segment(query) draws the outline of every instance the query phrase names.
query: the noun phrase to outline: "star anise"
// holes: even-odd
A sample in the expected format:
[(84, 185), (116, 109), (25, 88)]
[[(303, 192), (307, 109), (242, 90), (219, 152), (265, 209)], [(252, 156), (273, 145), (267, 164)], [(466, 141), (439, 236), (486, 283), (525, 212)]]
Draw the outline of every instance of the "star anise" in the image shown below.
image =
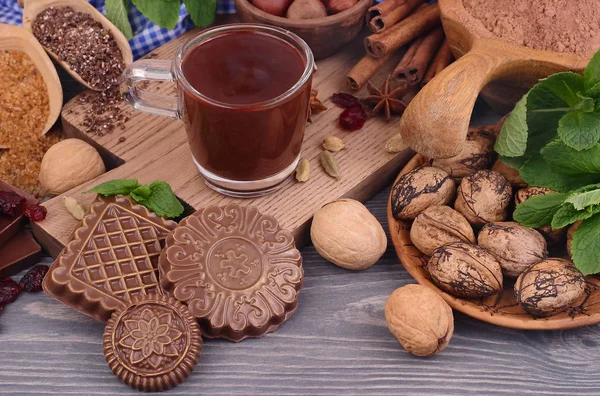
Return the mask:
[(389, 75), (381, 89), (376, 88), (371, 82), (368, 82), (367, 87), (369, 95), (360, 99), (360, 103), (369, 108), (372, 116), (376, 115), (383, 110), (386, 120), (390, 119), (392, 114), (402, 114), (406, 108), (406, 104), (401, 100), (407, 91), (408, 87), (404, 85), (390, 91), (390, 77)]
[(327, 109), (328, 108), (324, 105), (322, 103), (317, 97), (318, 92), (316, 89), (312, 89), (311, 92), (310, 96), (309, 109), (308, 122), (312, 122), (311, 118), (312, 114), (320, 113), (321, 112)]

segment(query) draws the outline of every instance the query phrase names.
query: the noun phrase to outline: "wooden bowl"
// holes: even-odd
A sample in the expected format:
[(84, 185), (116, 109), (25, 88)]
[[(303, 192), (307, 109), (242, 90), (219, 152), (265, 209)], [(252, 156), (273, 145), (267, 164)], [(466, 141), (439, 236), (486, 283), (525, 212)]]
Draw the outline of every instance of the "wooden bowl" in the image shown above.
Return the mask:
[[(400, 123), (400, 129), (405, 142), (416, 151), (431, 158), (447, 158), (458, 154), (466, 138), (472, 111), (476, 98), (484, 86), (495, 79), (501, 82), (489, 87), (504, 86), (501, 94), (510, 98), (509, 109), (513, 107), (517, 99), (539, 79), (558, 72), (570, 70), (579, 72), (583, 70), (591, 57), (592, 53), (581, 56), (575, 54), (536, 50), (512, 44), (493, 35), (466, 11), (461, 0), (439, 0), (442, 22), (449, 44), (457, 60), (427, 84), (411, 102), (404, 113)], [(496, 98), (500, 98), (500, 92), (493, 92)]]
[(56, 121), (62, 108), (63, 100), (63, 92), (59, 77), (53, 64), (46, 53), (43, 48), (32, 34), (25, 29), (15, 26), (0, 24), (0, 50), (16, 50), (25, 52), (31, 58), (42, 77), (46, 85), (49, 99), (49, 111), (48, 118), (42, 131), (42, 135), (49, 131)]
[[(38, 14), (52, 6), (59, 7), (70, 7), (75, 11), (88, 14), (94, 19), (102, 24), (104, 28), (110, 30), (122, 54), (125, 66), (126, 67), (133, 62), (133, 55), (128, 41), (116, 26), (115, 26), (95, 8), (85, 0), (26, 0), (24, 5), (23, 16), (23, 27), (32, 33), (32, 24)], [(58, 63), (74, 78), (89, 89), (95, 90), (75, 72), (71, 69), (67, 63), (60, 60), (56, 54), (46, 48), (49, 55)]]
[[(464, 299), (455, 297), (439, 289), (431, 280), (425, 267), (429, 258), (419, 251), (412, 243), (410, 237), (411, 221), (397, 221), (392, 214), (390, 193), (387, 211), (390, 235), (397, 254), (402, 264), (405, 268), (418, 283), (426, 286), (439, 293), (452, 308), (474, 318), (500, 326), (518, 329), (533, 330), (554, 330), (575, 328), (600, 323), (600, 279), (594, 276), (585, 277), (588, 282), (586, 298), (579, 301), (577, 305), (569, 310), (546, 318), (535, 318), (526, 313), (513, 296), (513, 283), (504, 278), (505, 287), (501, 295), (489, 297), (484, 299)], [(420, 154), (416, 154), (405, 166), (396, 179), (416, 168), (423, 165), (429, 165), (431, 161)]]
[(275, 16), (262, 11), (253, 5), (247, 0), (235, 0), (238, 14), (243, 22), (252, 23), (259, 23), (277, 26), (290, 31), (301, 37), (312, 49), (315, 59), (322, 59), (334, 53), (357, 36), (364, 26), (366, 10), (372, 5), (372, 0), (361, 0), (353, 7), (340, 13), (322, 18), (302, 20), (292, 20), (282, 17)]

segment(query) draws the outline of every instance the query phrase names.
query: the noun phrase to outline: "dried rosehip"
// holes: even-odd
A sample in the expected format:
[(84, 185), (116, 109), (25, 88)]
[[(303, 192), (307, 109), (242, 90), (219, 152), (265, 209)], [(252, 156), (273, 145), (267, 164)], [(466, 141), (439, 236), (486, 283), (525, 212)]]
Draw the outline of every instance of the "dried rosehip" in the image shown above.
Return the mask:
[(331, 98), (332, 102), (340, 107), (344, 108), (348, 108), (357, 105), (359, 105), (359, 101), (357, 98), (350, 94), (344, 93), (334, 93)]
[(35, 205), (30, 205), (26, 206), (25, 211), (25, 215), (33, 222), (37, 222), (41, 221), (45, 219), (47, 214), (47, 210), (44, 206), (37, 204), (33, 204)]
[(24, 203), (25, 203), (25, 198), (11, 191), (0, 191), (0, 214), (11, 216), (19, 215), (22, 212)]
[(367, 115), (363, 107), (359, 105), (355, 105), (346, 109), (340, 114), (339, 121), (339, 125), (344, 129), (350, 131), (354, 131), (362, 128), (366, 121)]
[(21, 288), (13, 279), (9, 278), (0, 279), (0, 305), (4, 305), (10, 303), (14, 301), (21, 290)]
[(29, 292), (37, 292), (42, 291), (42, 282), (45, 276), (49, 269), (49, 267), (45, 265), (36, 265), (27, 272), (21, 279), (19, 285), (24, 291)]

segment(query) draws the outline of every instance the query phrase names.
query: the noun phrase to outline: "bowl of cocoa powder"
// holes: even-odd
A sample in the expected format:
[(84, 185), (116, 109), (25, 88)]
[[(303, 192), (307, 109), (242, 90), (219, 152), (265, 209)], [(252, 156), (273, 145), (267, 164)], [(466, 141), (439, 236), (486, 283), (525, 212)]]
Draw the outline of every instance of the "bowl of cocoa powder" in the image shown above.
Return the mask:
[(600, 0), (439, 0), (442, 22), (451, 49), (457, 61), (437, 76), (415, 97), (404, 113), (400, 126), (405, 142), (416, 151), (432, 158), (445, 158), (457, 155), (466, 137), (474, 103), (480, 93), (491, 106), (501, 114), (509, 112), (517, 101), (540, 79), (561, 71), (581, 72), (600, 45)]

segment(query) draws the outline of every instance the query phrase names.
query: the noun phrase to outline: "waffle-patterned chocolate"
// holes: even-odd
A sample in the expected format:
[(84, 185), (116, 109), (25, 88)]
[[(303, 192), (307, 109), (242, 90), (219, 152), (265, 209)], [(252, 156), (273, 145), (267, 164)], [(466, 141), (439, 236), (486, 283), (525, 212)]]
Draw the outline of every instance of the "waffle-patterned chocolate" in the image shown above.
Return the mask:
[(158, 258), (161, 252), (166, 237), (176, 226), (175, 222), (161, 218), (140, 205), (133, 203), (129, 198), (118, 196), (103, 199), (93, 204), (88, 215), (82, 220), (82, 224), (75, 232), (73, 238), (61, 253), (50, 269), (43, 283), (44, 291), (50, 296), (78, 310), (99, 320), (106, 321), (114, 310), (136, 297), (152, 294), (160, 294), (156, 270)]

